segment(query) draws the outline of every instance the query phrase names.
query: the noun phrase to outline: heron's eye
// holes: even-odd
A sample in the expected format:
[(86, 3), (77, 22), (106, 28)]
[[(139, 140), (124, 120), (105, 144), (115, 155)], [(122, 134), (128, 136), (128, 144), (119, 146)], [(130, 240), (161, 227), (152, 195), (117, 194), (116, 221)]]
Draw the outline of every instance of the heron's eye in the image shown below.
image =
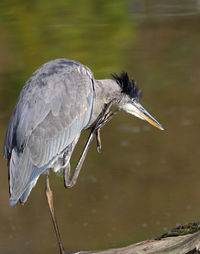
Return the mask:
[(134, 102), (137, 100), (134, 98), (132, 98), (131, 101)]

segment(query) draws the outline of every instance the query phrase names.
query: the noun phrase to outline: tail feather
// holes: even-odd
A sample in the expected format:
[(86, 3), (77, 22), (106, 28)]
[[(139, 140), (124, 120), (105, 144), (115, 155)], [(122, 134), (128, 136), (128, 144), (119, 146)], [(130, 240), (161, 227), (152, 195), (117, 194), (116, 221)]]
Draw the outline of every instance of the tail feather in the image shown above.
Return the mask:
[(22, 195), (20, 198), (20, 202), (23, 203), (25, 203), (28, 197), (29, 196), (32, 189), (36, 184), (39, 177), (39, 176), (33, 181), (32, 181), (26, 189), (26, 190)]
[(14, 148), (12, 151), (11, 158), (9, 164), (9, 179), (10, 201), (10, 206), (15, 206), (19, 199), (23, 204), (26, 201), (32, 189), (35, 185), (41, 173), (41, 168), (39, 168), (35, 167), (32, 163), (30, 154), (29, 149), (25, 149), (23, 153), (19, 153)]
[(49, 162), (41, 167), (37, 167), (32, 163), (30, 150), (27, 146), (26, 149), (24, 149), (23, 153), (19, 153), (17, 150), (13, 149), (12, 151), (11, 158), (9, 162), (9, 179), (10, 201), (10, 205), (13, 206), (20, 200), (21, 203), (27, 202), (26, 201), (33, 187), (35, 186), (38, 179), (41, 174), (45, 172), (47, 168), (48, 168), (54, 163), (58, 156), (58, 155), (54, 156)]

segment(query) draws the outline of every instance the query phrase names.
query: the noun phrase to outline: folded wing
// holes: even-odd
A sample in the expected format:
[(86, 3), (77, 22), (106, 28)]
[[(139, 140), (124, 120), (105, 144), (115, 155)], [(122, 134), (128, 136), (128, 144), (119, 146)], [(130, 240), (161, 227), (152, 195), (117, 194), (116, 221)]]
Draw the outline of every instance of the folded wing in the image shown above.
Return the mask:
[(20, 198), (22, 202), (25, 202), (31, 190), (36, 183), (38, 178), (57, 158), (63, 151), (68, 146), (80, 135), (81, 130), (86, 127), (90, 119), (92, 113), (93, 99), (93, 77), (89, 69), (79, 63), (64, 59), (58, 59), (47, 63), (35, 72), (27, 82), (21, 92), (16, 106), (10, 121), (7, 132), (4, 145), (4, 154), (8, 161), (9, 175), (10, 199), (11, 205), (15, 205)]

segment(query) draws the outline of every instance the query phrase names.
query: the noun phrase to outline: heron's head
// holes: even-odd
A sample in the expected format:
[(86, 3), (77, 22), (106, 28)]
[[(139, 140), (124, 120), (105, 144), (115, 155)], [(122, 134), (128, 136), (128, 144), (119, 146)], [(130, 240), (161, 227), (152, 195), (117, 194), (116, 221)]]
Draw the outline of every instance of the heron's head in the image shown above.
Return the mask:
[(136, 82), (133, 80), (129, 80), (128, 74), (125, 72), (121, 72), (123, 73), (119, 76), (115, 74), (112, 74), (112, 76), (116, 82), (117, 82), (121, 89), (121, 91), (123, 95), (118, 107), (129, 113), (143, 120), (145, 120), (154, 126), (162, 130), (164, 130), (164, 128), (159, 124), (157, 120), (150, 115), (142, 106), (139, 102), (142, 96), (142, 91), (138, 89)]

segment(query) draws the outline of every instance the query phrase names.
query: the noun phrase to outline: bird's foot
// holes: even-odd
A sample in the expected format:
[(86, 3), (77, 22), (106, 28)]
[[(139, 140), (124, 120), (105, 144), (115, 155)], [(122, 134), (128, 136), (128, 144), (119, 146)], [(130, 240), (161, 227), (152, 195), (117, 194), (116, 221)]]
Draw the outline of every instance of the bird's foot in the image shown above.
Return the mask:
[(109, 118), (113, 113), (114, 112), (110, 111), (97, 123), (99, 124), (95, 126), (96, 132), (97, 148), (97, 150), (100, 154), (101, 150), (101, 142), (100, 129), (108, 122)]
[(111, 103), (106, 104), (103, 110), (99, 116), (96, 122), (96, 125), (94, 126), (94, 130), (96, 134), (97, 146), (97, 150), (100, 154), (101, 148), (101, 143), (100, 130), (106, 123), (112, 119), (115, 114), (120, 110), (118, 108), (116, 111), (112, 112), (110, 109), (113, 103), (113, 101), (109, 102)]
[(97, 129), (96, 134), (97, 146), (97, 150), (99, 154), (101, 151), (101, 140), (100, 133), (100, 129), (101, 128)]

